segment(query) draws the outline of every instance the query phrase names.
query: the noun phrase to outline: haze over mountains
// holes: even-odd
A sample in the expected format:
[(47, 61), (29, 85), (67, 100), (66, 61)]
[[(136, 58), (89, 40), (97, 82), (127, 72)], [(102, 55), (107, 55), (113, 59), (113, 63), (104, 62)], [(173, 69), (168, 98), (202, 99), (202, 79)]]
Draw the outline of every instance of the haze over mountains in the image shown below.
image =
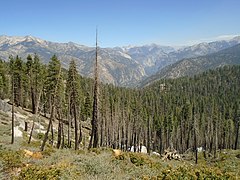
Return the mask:
[[(154, 44), (142, 46), (106, 48), (99, 48), (99, 63), (101, 80), (106, 83), (111, 83), (115, 85), (133, 87), (139, 84), (143, 80), (155, 74), (161, 74), (162, 70), (166, 71), (167, 68), (170, 71), (175, 71), (169, 69), (168, 65), (173, 65), (170, 67), (175, 67), (174, 63), (180, 63), (185, 62), (181, 65), (186, 67), (188, 61), (195, 62), (198, 62), (196, 57), (203, 56), (200, 58), (205, 58), (205, 63), (215, 58), (202, 57), (211, 53), (211, 57), (218, 51), (225, 53), (224, 49), (232, 47), (240, 43), (240, 35), (230, 40), (225, 40), (207, 43), (202, 43), (191, 46), (176, 49), (176, 48), (168, 46), (162, 46)], [(77, 44), (72, 42), (66, 43), (57, 43), (44, 40), (30, 36), (20, 37), (0, 36), (0, 58), (7, 61), (10, 55), (14, 56), (19, 55), (24, 61), (28, 54), (38, 54), (43, 62), (46, 64), (55, 53), (61, 61), (64, 67), (68, 67), (70, 60), (75, 59), (80, 73), (82, 76), (92, 77), (93, 73), (93, 66), (95, 55), (95, 48)], [(231, 54), (231, 50), (226, 52)], [(189, 61), (182, 60), (187, 58)], [(226, 56), (227, 59), (230, 56)], [(219, 56), (224, 56), (220, 54)]]

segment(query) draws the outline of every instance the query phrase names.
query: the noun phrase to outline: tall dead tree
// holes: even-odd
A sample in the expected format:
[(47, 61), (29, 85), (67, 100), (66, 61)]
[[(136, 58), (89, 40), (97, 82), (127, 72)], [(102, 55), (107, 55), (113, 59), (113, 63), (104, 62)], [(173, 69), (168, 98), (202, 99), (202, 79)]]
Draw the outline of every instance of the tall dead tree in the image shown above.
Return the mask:
[(88, 149), (93, 148), (91, 147), (96, 148), (98, 145), (98, 97), (99, 89), (98, 78), (99, 80), (98, 73), (98, 54), (97, 33), (97, 29), (96, 31), (96, 48), (95, 65), (95, 69), (94, 86), (94, 94), (93, 107), (92, 120), (91, 122), (92, 128), (90, 141)]
[(234, 117), (235, 127), (235, 138), (234, 149), (237, 150), (238, 146), (239, 129), (240, 127), (240, 106), (236, 104), (235, 107)]
[(198, 156), (197, 141), (197, 131), (196, 133), (197, 129), (197, 125), (195, 115), (195, 104), (193, 104), (192, 111), (193, 124), (193, 128), (194, 140), (194, 146), (195, 158), (195, 162), (197, 165), (198, 161)]
[(12, 135), (11, 144), (15, 143), (14, 142), (14, 76), (12, 73)]

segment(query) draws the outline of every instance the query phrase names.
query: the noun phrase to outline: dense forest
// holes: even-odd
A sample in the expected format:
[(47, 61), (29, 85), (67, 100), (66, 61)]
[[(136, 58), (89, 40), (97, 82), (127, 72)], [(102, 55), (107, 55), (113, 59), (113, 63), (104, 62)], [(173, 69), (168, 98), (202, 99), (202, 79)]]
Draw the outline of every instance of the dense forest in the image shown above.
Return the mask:
[[(97, 127), (98, 131), (97, 147), (108, 147), (121, 149), (127, 151), (129, 147), (142, 145), (146, 146), (148, 151), (157, 151), (161, 153), (169, 147), (174, 148), (182, 153), (188, 150), (194, 151), (198, 147), (203, 147), (206, 151), (216, 155), (217, 150), (226, 149), (239, 149), (240, 101), (240, 66), (225, 66), (214, 70), (210, 70), (194, 77), (185, 77), (177, 79), (173, 79), (161, 80), (149, 86), (142, 89), (133, 89), (118, 87), (108, 84), (99, 84), (98, 95)], [(49, 118), (49, 124), (46, 130), (46, 134), (41, 148), (43, 151), (44, 145), (49, 138), (52, 142), (57, 142), (57, 148), (72, 148), (74, 143), (75, 150), (81, 148), (83, 141), (88, 140), (91, 135), (90, 130), (87, 138), (82, 132), (82, 122), (87, 121), (91, 121), (93, 114), (94, 80), (82, 77), (78, 74), (76, 65), (74, 59), (70, 64), (68, 70), (62, 68), (60, 60), (54, 55), (50, 60), (49, 64), (42, 64), (40, 58), (36, 55), (29, 55), (26, 60), (19, 57), (9, 57), (9, 62), (0, 61), (0, 99), (9, 99), (16, 106), (28, 109), (34, 114), (40, 114)], [(57, 121), (59, 125), (56, 133), (52, 127), (52, 121)]]

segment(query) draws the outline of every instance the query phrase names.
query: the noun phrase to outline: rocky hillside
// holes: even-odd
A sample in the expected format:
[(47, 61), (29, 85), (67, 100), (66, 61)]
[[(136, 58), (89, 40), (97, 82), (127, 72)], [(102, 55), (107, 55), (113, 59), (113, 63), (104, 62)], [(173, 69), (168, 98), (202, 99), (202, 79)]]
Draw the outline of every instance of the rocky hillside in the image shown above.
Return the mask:
[[(6, 60), (7, 60), (10, 55), (14, 56), (18, 55), (25, 60), (27, 55), (30, 54), (37, 53), (40, 57), (43, 62), (46, 64), (55, 53), (61, 61), (65, 68), (67, 68), (69, 63), (72, 59), (76, 60), (80, 74), (84, 76), (91, 77), (93, 73), (93, 64), (95, 57), (95, 48), (79, 45), (71, 42), (67, 43), (56, 43), (43, 40), (33, 37), (29, 36), (23, 37), (16, 37), (0, 36), (0, 58)], [(101, 80), (106, 83), (111, 83), (116, 85), (127, 86), (131, 86), (135, 84), (145, 76), (145, 72), (143, 67), (137, 62), (128, 55), (122, 52), (111, 49), (105, 49), (99, 48), (99, 60), (101, 72)]]
[(191, 46), (183, 47), (178, 47), (178, 48), (167, 46), (160, 46), (155, 44), (135, 47), (126, 47), (122, 49), (125, 53), (129, 54), (129, 55), (143, 66), (148, 77), (160, 71), (163, 68), (180, 60), (184, 58), (190, 58), (207, 55), (208, 54), (214, 53), (227, 48), (231, 47), (240, 43), (240, 36), (236, 36), (235, 38), (228, 40), (217, 41), (208, 43), (202, 43)]
[(240, 44), (234, 46), (209, 55), (196, 57), (197, 58), (191, 58), (183, 59), (179, 61), (164, 68), (154, 75), (148, 78), (144, 81), (142, 82), (141, 86), (145, 86), (157, 80), (165, 78), (166, 79), (170, 78), (173, 79), (185, 76), (192, 76), (200, 73), (205, 71), (209, 69), (213, 69), (227, 65), (239, 65), (240, 63)]

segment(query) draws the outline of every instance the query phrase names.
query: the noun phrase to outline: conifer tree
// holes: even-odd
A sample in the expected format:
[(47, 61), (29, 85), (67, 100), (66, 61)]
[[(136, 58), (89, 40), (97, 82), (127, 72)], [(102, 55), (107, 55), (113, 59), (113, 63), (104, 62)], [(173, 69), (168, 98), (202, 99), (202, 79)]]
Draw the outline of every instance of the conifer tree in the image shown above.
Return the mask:
[(45, 78), (44, 70), (44, 66), (40, 63), (40, 60), (37, 54), (35, 54), (33, 59), (31, 55), (28, 55), (26, 65), (26, 72), (28, 83), (29, 91), (31, 102), (32, 112), (33, 114), (37, 114), (38, 112), (41, 94), (42, 94), (44, 78)]
[[(67, 81), (66, 90), (66, 95), (70, 112), (67, 112), (71, 114), (70, 115), (68, 126), (68, 141), (70, 141), (70, 130), (71, 122), (70, 118), (72, 117), (74, 118), (75, 138), (75, 150), (79, 149), (78, 148), (79, 143), (78, 136), (78, 124), (81, 123), (81, 122), (77, 120), (79, 116), (78, 110), (80, 109), (79, 106), (79, 83), (78, 85), (79, 79), (76, 67), (76, 65), (74, 60), (73, 59), (70, 63), (69, 68)], [(80, 127), (80, 132), (81, 130), (81, 128)], [(81, 127), (81, 125), (79, 126)], [(81, 135), (81, 131), (80, 133)]]
[(22, 98), (23, 89), (22, 88), (23, 67), (23, 63), (20, 57), (18, 56), (15, 57), (17, 58), (10, 57), (10, 70), (13, 76), (14, 88), (14, 102), (16, 106), (21, 106), (23, 105), (22, 102), (23, 99)]
[(9, 82), (10, 80), (8, 74), (8, 67), (6, 63), (0, 59), (0, 98), (3, 99), (4, 99), (9, 96), (10, 88), (11, 90)]
[(50, 130), (51, 127), (52, 131), (52, 144), (54, 140), (53, 137), (53, 127), (52, 122), (55, 116), (55, 104), (56, 100), (57, 92), (59, 86), (61, 73), (61, 65), (56, 55), (54, 55), (49, 63), (48, 68), (48, 73), (46, 83), (47, 95), (49, 99), (50, 107), (50, 118), (46, 133), (45, 134), (43, 142), (41, 146), (41, 151), (43, 151), (45, 146), (45, 144), (48, 138), (48, 134)]

